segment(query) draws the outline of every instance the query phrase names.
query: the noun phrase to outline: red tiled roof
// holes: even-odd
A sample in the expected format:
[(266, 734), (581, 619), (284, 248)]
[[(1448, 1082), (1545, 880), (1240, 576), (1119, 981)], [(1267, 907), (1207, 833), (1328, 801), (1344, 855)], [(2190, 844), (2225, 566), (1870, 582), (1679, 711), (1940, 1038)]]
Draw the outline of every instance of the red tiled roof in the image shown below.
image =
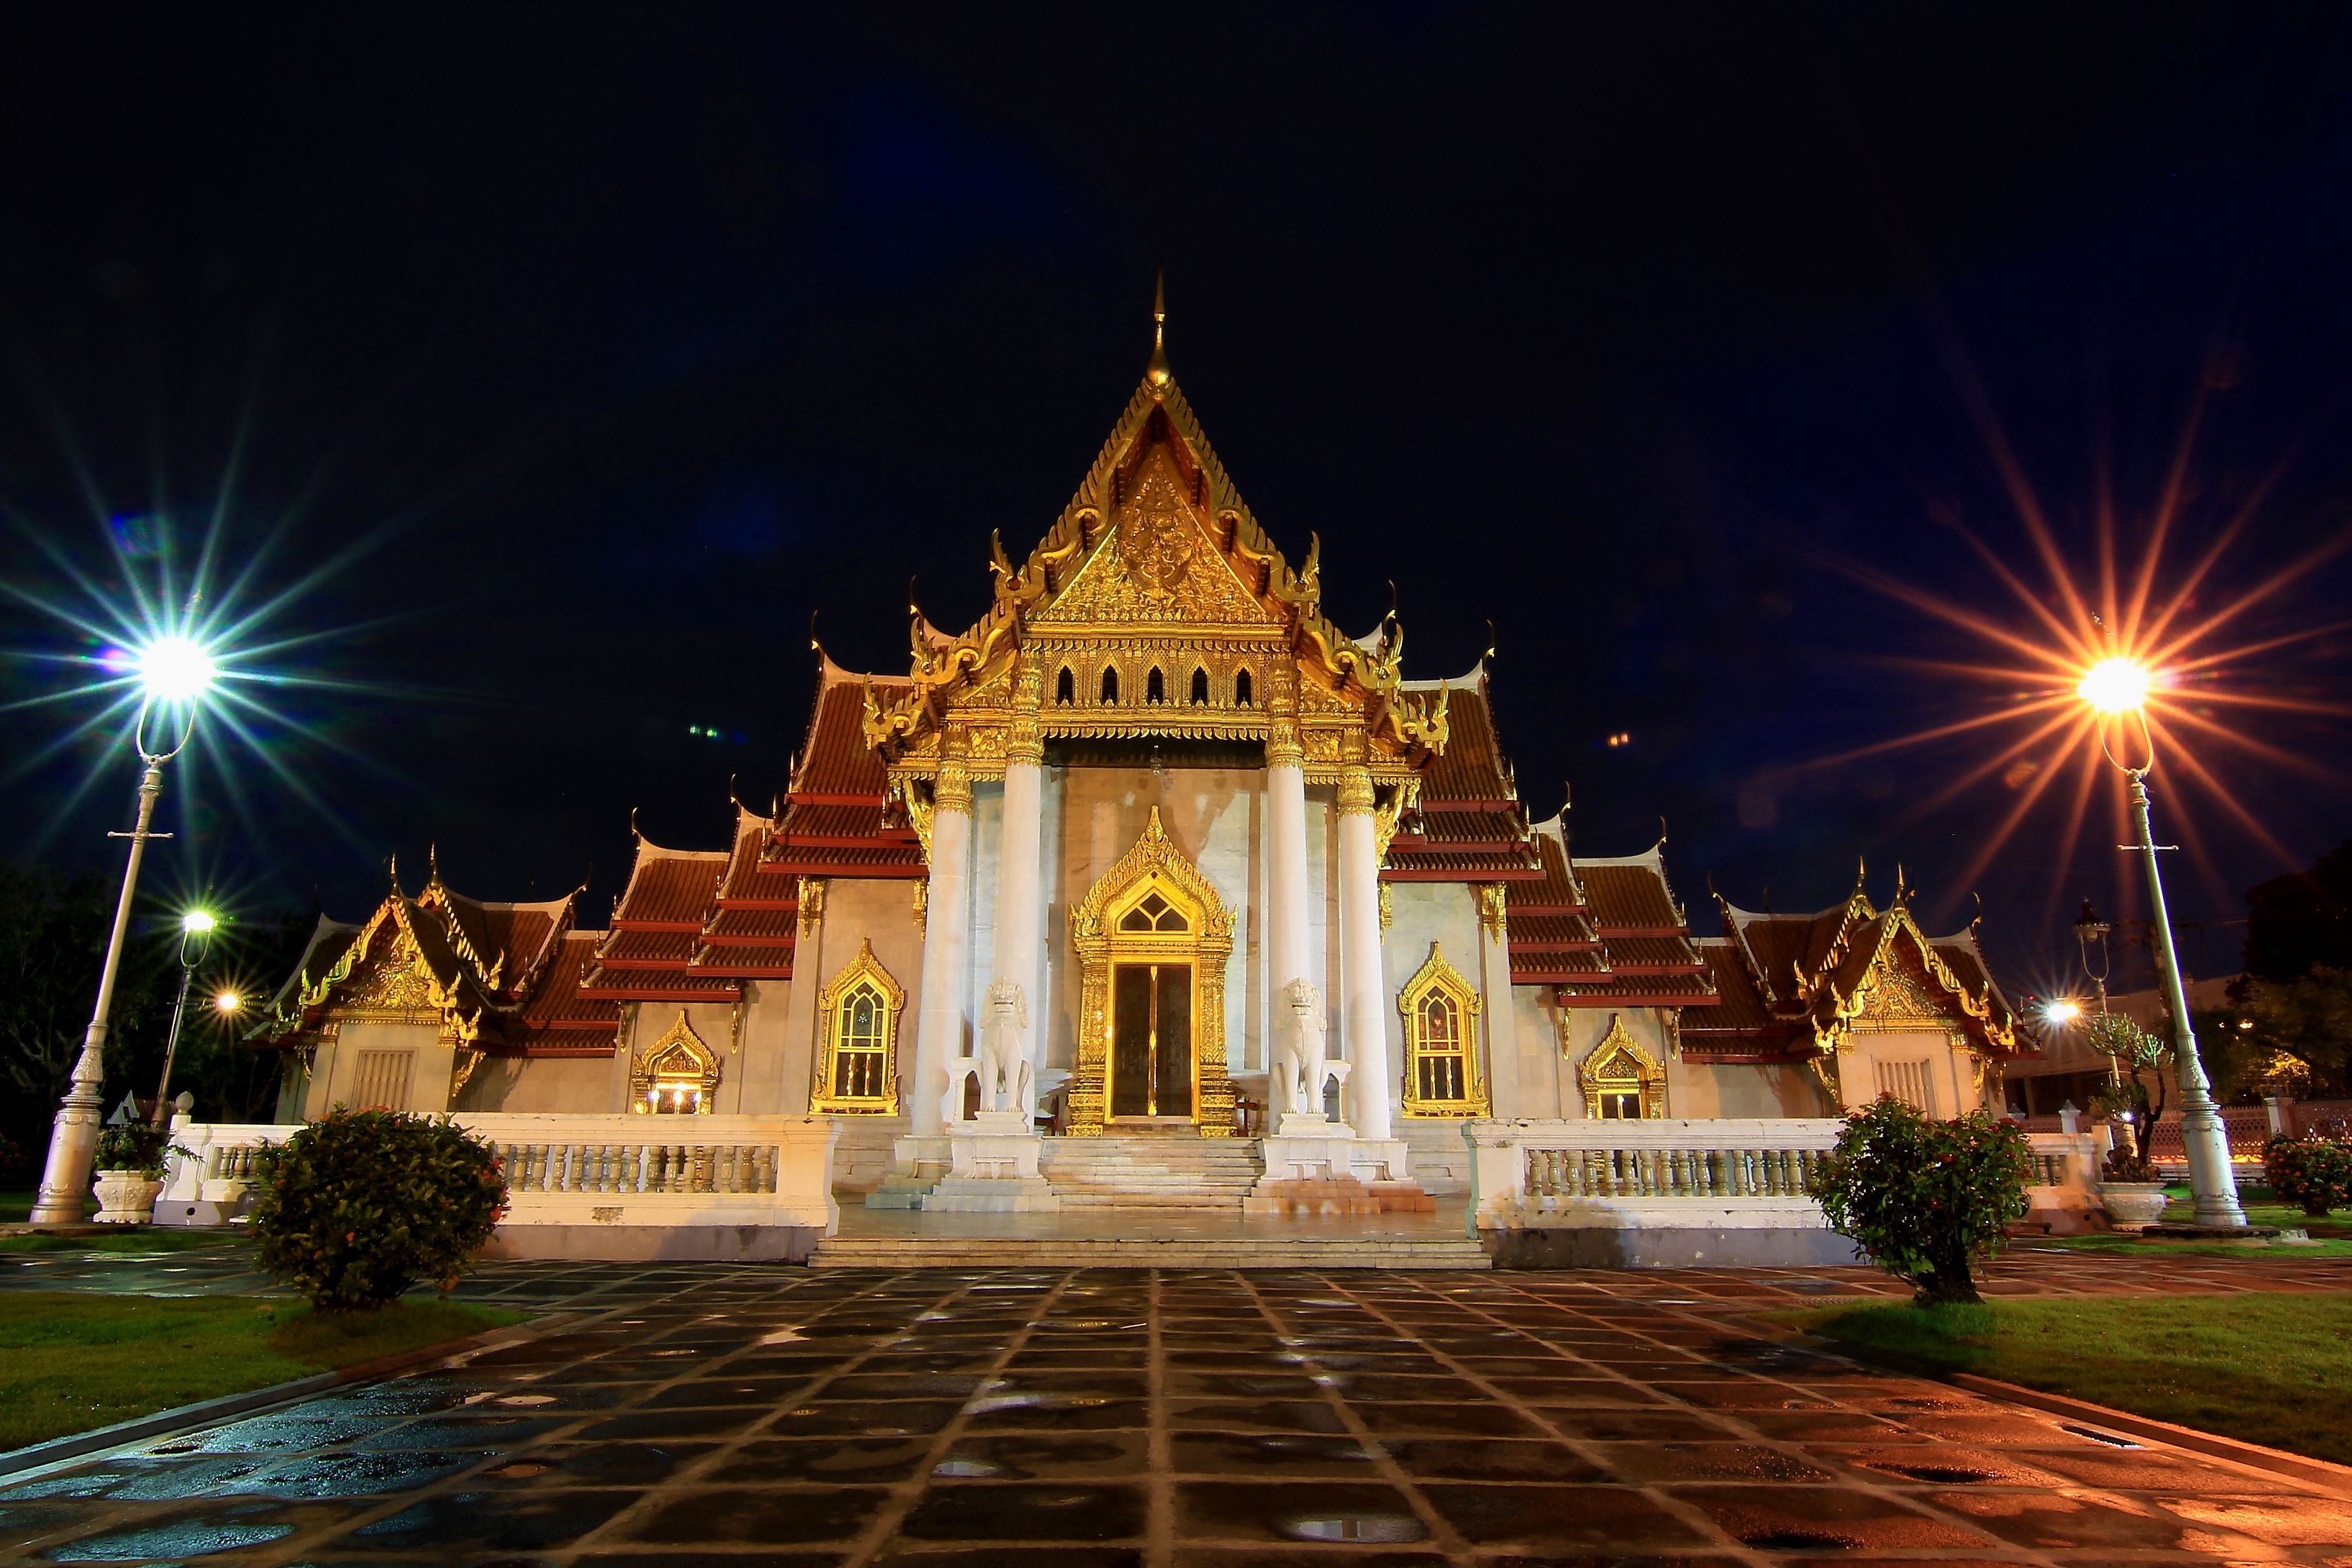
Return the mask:
[(1390, 863), (1381, 873), (1381, 879), (1391, 881), (1505, 881), (1538, 879), (1541, 874), (1529, 852), (1523, 849), (1481, 852), (1409, 851), (1399, 843), (1391, 846)]
[(1546, 830), (1532, 834), (1543, 872), (1540, 879), (1507, 885), (1506, 899), (1510, 920), (1516, 922), (1524, 912), (1580, 912), (1587, 909), (1586, 895), (1577, 883), (1560, 841)]
[(615, 930), (596, 957), (600, 964), (615, 968), (682, 967), (689, 961), (700, 936), (698, 931)]
[(1520, 914), (1509, 913), (1507, 921), (1508, 942), (1512, 952), (1554, 951), (1599, 950), (1601, 941), (1591, 924), (1583, 916), (1571, 914)]
[(1615, 864), (1580, 860), (1576, 869), (1604, 938), (1613, 932), (1678, 932), (1685, 927), (1675, 910), (1662, 877), (1651, 866), (1643, 863)]
[(1688, 973), (1699, 972), (1705, 965), (1687, 939), (1681, 936), (1641, 936), (1610, 935), (1604, 939), (1610, 967), (1621, 973)]
[[(866, 743), (864, 731), (864, 692), (860, 679), (829, 666), (821, 679), (800, 761), (791, 788), (795, 798), (855, 797), (878, 802), (887, 795), (887, 783), (885, 765)], [(873, 679), (877, 689), (906, 686), (908, 681)]]
[(1703, 1022), (1685, 1022), (1685, 1039), (1696, 1031), (1738, 1031), (1786, 1033), (1786, 1027), (1775, 1021), (1744, 959), (1727, 940), (1696, 943), (1699, 954), (1706, 963), (1718, 998), (1718, 1007), (1704, 1016)]
[(1528, 951), (1512, 947), (1508, 957), (1512, 984), (1559, 984), (1574, 980), (1605, 980), (1611, 973), (1605, 954), (1596, 951)]
[(776, 869), (808, 875), (837, 875), (876, 877), (921, 877), (927, 870), (919, 841), (900, 846), (838, 847), (816, 846), (803, 847), (787, 844), (771, 847), (769, 864)]
[(522, 1008), (522, 1023), (530, 1030), (615, 1029), (619, 1019), (618, 1008), (610, 1002), (583, 999), (577, 993), (578, 984), (593, 959), (596, 946), (606, 933), (574, 931), (567, 933), (559, 944), (530, 998)]
[(680, 852), (659, 849), (641, 839), (630, 880), (612, 921), (616, 929), (635, 926), (664, 926), (698, 930), (707, 921), (716, 900), (719, 877), (731, 858), (727, 852)]
[(1515, 797), (1505, 773), (1486, 692), (1456, 687), (1447, 700), (1448, 741), (1444, 752), (1432, 763), (1423, 776), (1422, 794), (1423, 807), (1443, 810), (1445, 802), (1510, 803)]
[(728, 908), (720, 910), (701, 938), (706, 943), (717, 945), (749, 944), (791, 946), (795, 940), (796, 913), (793, 909)]
[(1605, 1005), (1652, 1005), (1690, 1007), (1710, 1007), (1717, 1001), (1704, 973), (1683, 974), (1622, 974), (1601, 983), (1577, 982), (1561, 986), (1559, 998), (1564, 1005), (1580, 1007)]
[(740, 1001), (740, 986), (727, 978), (700, 978), (677, 971), (604, 970), (601, 966), (590, 973), (579, 991), (583, 998), (629, 1001)]
[(1513, 814), (1487, 809), (1424, 811), (1413, 837), (1427, 846), (1507, 845), (1516, 847), (1523, 844), (1527, 834)]

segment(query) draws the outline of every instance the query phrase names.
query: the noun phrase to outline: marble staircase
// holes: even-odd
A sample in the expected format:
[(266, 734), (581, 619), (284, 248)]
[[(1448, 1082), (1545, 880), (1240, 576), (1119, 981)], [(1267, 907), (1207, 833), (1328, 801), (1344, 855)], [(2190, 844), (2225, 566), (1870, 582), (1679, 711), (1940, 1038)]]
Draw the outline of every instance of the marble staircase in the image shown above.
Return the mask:
[(823, 1268), (1160, 1268), (1177, 1269), (1489, 1269), (1493, 1263), (1478, 1242), (1458, 1233), (1392, 1234), (1339, 1225), (1266, 1230), (1235, 1225), (1230, 1234), (1170, 1234), (1144, 1226), (1125, 1233), (1070, 1234), (1067, 1227), (1039, 1226), (1017, 1235), (897, 1234), (841, 1234), (824, 1238), (809, 1266)]
[(1065, 1209), (1113, 1208), (1241, 1210), (1243, 1199), (1263, 1173), (1256, 1145), (1253, 1141), (1172, 1133), (1046, 1139), (1040, 1167)]

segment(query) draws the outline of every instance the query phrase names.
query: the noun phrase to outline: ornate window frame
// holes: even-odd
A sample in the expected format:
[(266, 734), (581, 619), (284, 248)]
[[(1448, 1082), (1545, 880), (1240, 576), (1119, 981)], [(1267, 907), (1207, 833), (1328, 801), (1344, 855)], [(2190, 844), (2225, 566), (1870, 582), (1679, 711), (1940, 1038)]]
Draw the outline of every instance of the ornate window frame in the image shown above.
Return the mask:
[[(819, 994), (820, 1036), (809, 1107), (813, 1114), (894, 1115), (899, 1110), (898, 1041), (907, 994), (872, 953), (870, 939), (866, 939), (856, 955), (834, 975)], [(882, 1063), (882, 1092), (877, 1095), (843, 1094), (835, 1090), (838, 1057), (846, 1040), (847, 1022), (843, 1016), (844, 1006), (860, 989), (870, 990), (878, 1003)]]
[[(1478, 1020), (1484, 1001), (1471, 983), (1443, 956), (1441, 943), (1433, 940), (1428, 959), (1398, 993), (1397, 1005), (1402, 1019), (1404, 1047), (1403, 1114), (1413, 1117), (1456, 1119), (1482, 1118), (1491, 1114), (1487, 1083), (1480, 1063)], [(1422, 1068), (1425, 1056), (1460, 1056), (1462, 1094), (1457, 1098), (1431, 1098), (1422, 1092)], [(1450, 1001), (1458, 1027), (1458, 1049), (1439, 1053), (1429, 1050), (1423, 1007), (1433, 995)]]
[(713, 1114), (721, 1068), (717, 1054), (692, 1028), (686, 1010), (681, 1007), (677, 1021), (662, 1036), (637, 1054), (631, 1066), (630, 1110), (638, 1114), (653, 1114), (653, 1096), (666, 1086), (674, 1089), (692, 1088), (696, 1097), (693, 1114)]
[(1584, 1095), (1587, 1118), (1601, 1120), (1603, 1095), (1637, 1094), (1641, 1119), (1656, 1120), (1667, 1115), (1665, 1074), (1658, 1059), (1624, 1026), (1622, 1016), (1612, 1012), (1609, 1027), (1577, 1066), (1577, 1081)]

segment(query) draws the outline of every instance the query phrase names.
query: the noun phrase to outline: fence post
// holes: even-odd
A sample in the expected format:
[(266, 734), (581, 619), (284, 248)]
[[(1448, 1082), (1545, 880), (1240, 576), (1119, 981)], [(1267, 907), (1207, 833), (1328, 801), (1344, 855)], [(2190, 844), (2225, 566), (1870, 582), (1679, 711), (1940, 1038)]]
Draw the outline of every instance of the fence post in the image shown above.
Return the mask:
[(2295, 1120), (2292, 1097), (2281, 1095), (2265, 1096), (2264, 1104), (2268, 1116), (2269, 1129), (2272, 1135), (2292, 1137), (2295, 1135)]
[(2073, 1134), (2080, 1131), (2081, 1110), (2069, 1100), (2063, 1104), (2058, 1113), (2061, 1132)]

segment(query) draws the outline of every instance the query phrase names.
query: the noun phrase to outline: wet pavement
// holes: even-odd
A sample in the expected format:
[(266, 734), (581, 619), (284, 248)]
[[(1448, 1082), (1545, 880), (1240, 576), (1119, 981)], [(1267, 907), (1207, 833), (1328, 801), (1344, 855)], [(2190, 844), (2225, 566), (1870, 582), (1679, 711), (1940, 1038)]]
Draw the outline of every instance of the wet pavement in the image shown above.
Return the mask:
[[(709, 1563), (944, 1568), (1258, 1568), (1377, 1555), (1385, 1568), (1451, 1563), (2308, 1562), (2352, 1566), (2352, 1500), (2203, 1458), (2104, 1438), (2086, 1428), (1784, 1345), (1751, 1331), (1745, 1312), (1882, 1289), (1876, 1276), (1852, 1269), (1457, 1274), (1161, 1271), (816, 1272), (780, 1266), (512, 1265), (485, 1268), (467, 1296), (566, 1308), (580, 1316), (547, 1335), (446, 1369), (349, 1390), (0, 1487), (0, 1555), (25, 1562), (609, 1565)], [(2345, 1289), (2352, 1268), (2325, 1261), (2044, 1258), (2004, 1267), (2001, 1289)], [(182, 1253), (139, 1288), (224, 1289), (237, 1260)], [(38, 1284), (121, 1287), (162, 1263), (130, 1259)]]

